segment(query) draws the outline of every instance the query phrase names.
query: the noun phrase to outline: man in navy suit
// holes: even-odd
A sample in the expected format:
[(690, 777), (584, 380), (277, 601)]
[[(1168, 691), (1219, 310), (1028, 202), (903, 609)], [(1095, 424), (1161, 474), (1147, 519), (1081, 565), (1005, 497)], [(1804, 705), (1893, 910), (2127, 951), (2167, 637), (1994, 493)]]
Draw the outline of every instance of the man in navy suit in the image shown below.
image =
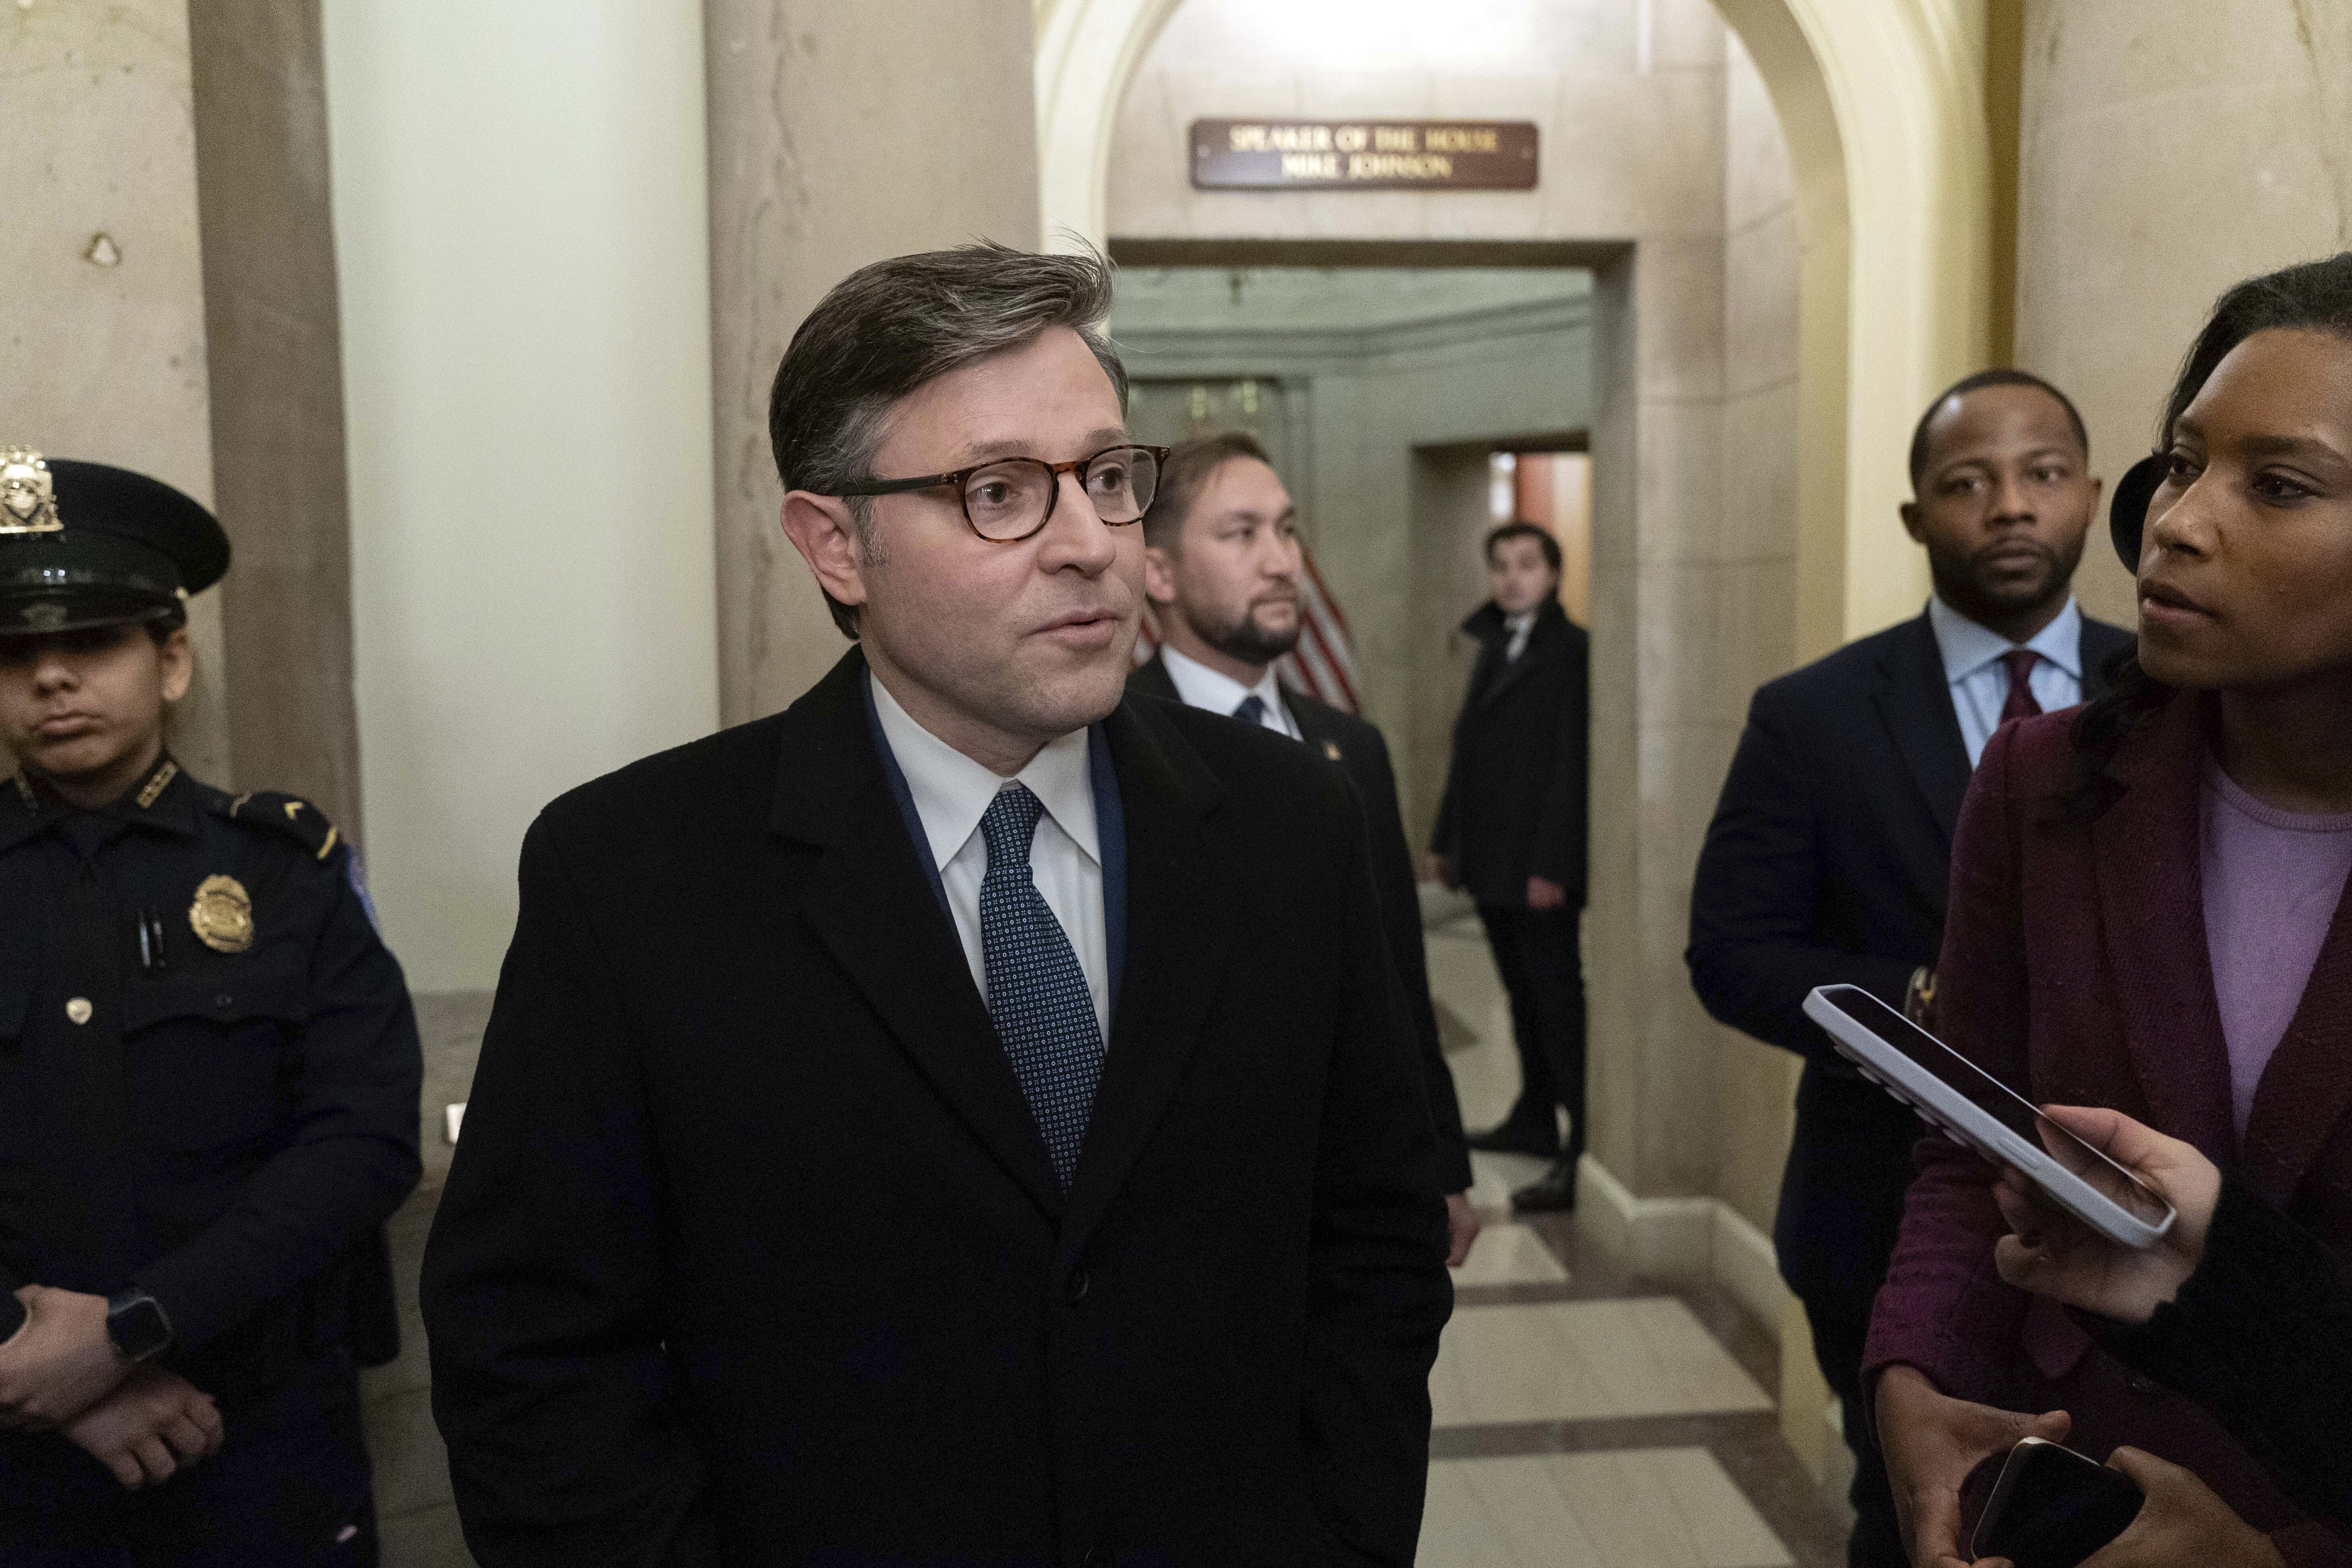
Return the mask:
[(1377, 727), (1302, 693), (1285, 689), (1274, 673), (1274, 662), (1291, 651), (1301, 635), (1298, 580), (1304, 566), (1295, 505), (1262, 445), (1245, 432), (1227, 432), (1187, 441), (1171, 451), (1144, 523), (1147, 594), (1159, 612), (1161, 648), (1129, 677), (1128, 690), (1235, 717), (1300, 742), (1342, 768), (1354, 786), (1370, 835), (1373, 869), (1394, 967), (1420, 1047), (1430, 1110), (1440, 1144), (1441, 1182), (1447, 1194), (1452, 1265), (1464, 1263), (1480, 1226), (1468, 1194), (1472, 1175), (1453, 1081), (1443, 1054), (1429, 984), (1418, 895), (1386, 742)]
[(1919, 1127), (1909, 1110), (1856, 1074), (1800, 1009), (1816, 985), (1853, 983), (1929, 1022), (1946, 908), (1951, 836), (1972, 768), (1993, 730), (2006, 719), (2073, 706), (2104, 690), (2101, 669), (2132, 635), (2080, 615), (2069, 586), (2100, 496), (2081, 418), (2065, 395), (2038, 377), (2005, 369), (1969, 376), (1938, 396), (1917, 423), (1909, 460), (1916, 497), (1901, 510), (1906, 528), (1927, 551), (1936, 593), (1924, 614), (1761, 687), (1756, 695), (1697, 868), (1687, 959), (1698, 997), (1717, 1020), (1806, 1058), (1774, 1235), (1782, 1276), (1805, 1306), (1822, 1373), (1843, 1405), (1844, 1433), (1857, 1458), (1850, 1563), (1900, 1568), (1907, 1562), (1859, 1390), (1862, 1347), (1898, 1226)]
[(519, 921), (424, 1273), (436, 1405), (469, 1547), (483, 1565), (989, 1563), (994, 1566), (1409, 1564), (1418, 1536), (1431, 1417), (1426, 1382), (1450, 1303), (1444, 1215), (1412, 1037), (1396, 1002), (1358, 804), (1338, 770), (1290, 742), (1171, 705), (1122, 700), (1141, 604), (1141, 519), (1164, 455), (1127, 434), (1124, 369), (1095, 329), (1110, 303), (1108, 263), (977, 246), (874, 264), (835, 288), (794, 334), (771, 401), (786, 532), (857, 646), (787, 711), (640, 763), (555, 801), (525, 840)]

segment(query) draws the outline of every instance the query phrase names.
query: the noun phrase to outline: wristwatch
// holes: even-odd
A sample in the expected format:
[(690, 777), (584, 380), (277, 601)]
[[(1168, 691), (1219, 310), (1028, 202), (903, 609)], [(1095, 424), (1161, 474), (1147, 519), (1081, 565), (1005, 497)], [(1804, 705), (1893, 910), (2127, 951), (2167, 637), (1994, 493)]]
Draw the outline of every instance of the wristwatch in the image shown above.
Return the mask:
[(144, 1289), (133, 1285), (109, 1298), (107, 1320), (108, 1333), (118, 1354), (126, 1362), (136, 1363), (147, 1361), (169, 1347), (173, 1336), (171, 1323), (161, 1304)]

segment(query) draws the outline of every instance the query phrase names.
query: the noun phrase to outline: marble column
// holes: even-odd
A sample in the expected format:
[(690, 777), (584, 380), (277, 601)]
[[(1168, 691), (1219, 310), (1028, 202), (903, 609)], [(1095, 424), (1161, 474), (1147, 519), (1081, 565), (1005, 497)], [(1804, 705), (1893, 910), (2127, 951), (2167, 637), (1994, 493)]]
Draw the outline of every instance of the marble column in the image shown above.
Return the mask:
[(234, 542), (236, 566), (223, 586), (228, 730), (242, 786), (278, 789), (309, 797), (356, 843), (362, 838), (359, 742), (352, 680), (351, 544), (338, 299), (319, 0), (258, 0), (241, 5), (196, 5), (189, 8), (214, 474), (218, 511)]
[(1040, 242), (1030, 0), (976, 0), (949, 8), (927, 0), (868, 0), (856, 7), (760, 0), (706, 0), (717, 560), (721, 721), (736, 723), (784, 707), (835, 661), (846, 645), (831, 623), (818, 591), (777, 527), (782, 491), (769, 450), (765, 418), (770, 383), (793, 330), (824, 293), (855, 268), (882, 258), (985, 237), (1028, 247)]
[[(2352, 247), (2352, 7), (2338, 0), (2028, 0), (2022, 89), (2016, 363), (2049, 376), (2080, 404), (2091, 434), (2095, 470), (2113, 479), (2148, 447), (2176, 367), (2217, 294), (2242, 278)], [(2107, 547), (2102, 522), (2076, 584), (2091, 612), (2129, 625), (2134, 616), (2129, 579)]]
[[(0, 441), (146, 471), (211, 504), (214, 485), (186, 0), (121, 0), (104, 5), (50, 0), (11, 0), (0, 8), (0, 81), (6, 81), (5, 133), (0, 133), (0, 184), (9, 216), (0, 226)], [(198, 683), (174, 713), (173, 745), (192, 772), (224, 784), (231, 778), (219, 593), (198, 595), (189, 617), (197, 652)]]

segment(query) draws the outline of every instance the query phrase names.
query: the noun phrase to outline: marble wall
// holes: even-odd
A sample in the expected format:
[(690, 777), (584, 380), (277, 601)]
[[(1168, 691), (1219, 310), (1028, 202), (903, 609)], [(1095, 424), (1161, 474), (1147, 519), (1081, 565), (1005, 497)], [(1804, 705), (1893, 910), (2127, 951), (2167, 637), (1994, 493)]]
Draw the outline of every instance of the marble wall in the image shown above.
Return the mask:
[[(2078, 401), (2091, 432), (2095, 468), (2113, 480), (2153, 443), (2156, 419), (2180, 358), (2220, 291), (2246, 276), (2352, 247), (2352, 5), (2296, 0), (2232, 0), (2223, 26), (2209, 0), (2027, 0), (2022, 95), (2016, 363), (2049, 376)], [(2135, 618), (2129, 578), (2105, 543), (2103, 519), (2077, 583), (2086, 608), (2126, 625)]]
[(830, 620), (818, 590), (778, 527), (782, 496), (764, 424), (770, 384), (793, 330), (826, 290), (856, 268), (887, 257), (988, 238), (1027, 248), (1040, 241), (1029, 0), (974, 0), (951, 7), (929, 0), (864, 0), (853, 5), (780, 5), (761, 0), (708, 0), (704, 6), (709, 135), (711, 385), (714, 432), (720, 708), (723, 722), (739, 722), (785, 707), (838, 659), (847, 646)]
[[(1788, 146), (1755, 66), (1736, 36), (1727, 46), (1724, 461), (1719, 563), (1724, 613), (1712, 705), (1703, 712), (1704, 735), (1693, 735), (1696, 779), (1727, 771), (1753, 689), (1799, 663), (1795, 621), (1774, 606), (1793, 603), (1796, 595), (1799, 439), (1798, 219)], [(1795, 1057), (1719, 1027), (1723, 1089), (1721, 1196), (1741, 1215), (1769, 1235), (1793, 1120), (1792, 1095), (1801, 1065)]]
[[(9, 210), (0, 227), (0, 442), (139, 469), (175, 485), (209, 506), (214, 489), (189, 37), (185, 0), (123, 0), (104, 6), (56, 0), (16, 0), (0, 8), (0, 73), (8, 103), (0, 141), (0, 185)], [(173, 743), (183, 763), (200, 776), (229, 783), (231, 768), (220, 592), (194, 599), (189, 618), (197, 651), (197, 684), (173, 715)]]
[(223, 585), (227, 722), (240, 787), (278, 789), (310, 799), (356, 844), (364, 844), (352, 652), (351, 557), (339, 312), (319, 0), (257, 0), (241, 5), (198, 5), (189, 8), (213, 458), (217, 509), (235, 547), (236, 567)]
[[(1683, 963), (1691, 874), (1748, 690), (1793, 657), (1793, 555), (1794, 250), (1786, 153), (1770, 147), (1769, 111), (1749, 72), (1743, 142), (1728, 135), (1734, 68), (1724, 24), (1706, 0), (1486, 0), (1472, 27), (1457, 14), (1429, 14), (1424, 26), (1335, 35), (1249, 0), (1186, 0), (1148, 53), (1115, 122), (1108, 221), (1115, 240), (1545, 241), (1573, 247), (1595, 270), (1593, 346), (1594, 913), (1586, 962), (1591, 981), (1593, 1152), (1639, 1196), (1717, 1195), (1731, 1178), (1750, 1217), (1766, 1211), (1785, 1118), (1725, 1133), (1748, 1110), (1753, 1071), (1727, 1083), (1726, 1042), (1693, 999)], [(1528, 118), (1542, 128), (1545, 170), (1534, 193), (1439, 194), (1202, 194), (1188, 185), (1184, 136), (1192, 119), (1272, 114)], [(1342, 603), (1382, 602), (1382, 583), (1405, 557), (1370, 550), (1319, 557)]]

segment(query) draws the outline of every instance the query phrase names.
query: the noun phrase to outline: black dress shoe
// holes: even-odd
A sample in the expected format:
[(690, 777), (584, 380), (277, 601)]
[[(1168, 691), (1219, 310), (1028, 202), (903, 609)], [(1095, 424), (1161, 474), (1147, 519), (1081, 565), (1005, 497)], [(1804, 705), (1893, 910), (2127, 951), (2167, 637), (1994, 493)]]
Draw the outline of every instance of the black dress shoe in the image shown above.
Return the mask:
[(1509, 1201), (1515, 1212), (1573, 1212), (1576, 1201), (1576, 1159), (1562, 1155), (1538, 1181), (1513, 1193)]
[(1468, 1149), (1489, 1152), (1519, 1154), (1556, 1160), (1560, 1152), (1557, 1135), (1543, 1129), (1517, 1125), (1506, 1121), (1487, 1131), (1467, 1134), (1465, 1141)]

